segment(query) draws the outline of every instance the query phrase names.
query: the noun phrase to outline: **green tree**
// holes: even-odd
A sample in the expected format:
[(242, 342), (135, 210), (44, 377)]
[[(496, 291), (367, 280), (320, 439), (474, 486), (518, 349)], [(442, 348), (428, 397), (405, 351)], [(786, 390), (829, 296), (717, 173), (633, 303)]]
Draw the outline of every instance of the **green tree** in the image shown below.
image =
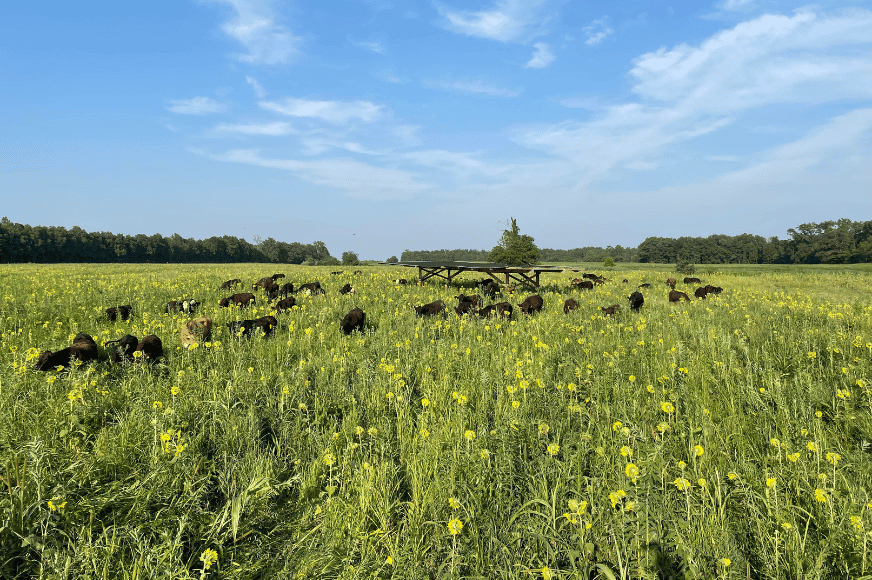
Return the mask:
[(395, 255), (393, 256), (392, 256), (386, 260), (386, 263), (398, 263), (398, 261), (399, 261)]
[(534, 238), (528, 235), (521, 235), (515, 219), (510, 217), (510, 229), (504, 230), (502, 237), (498, 245), (493, 248), (488, 256), (489, 261), (512, 266), (534, 265), (539, 260), (540, 252), (538, 248), (534, 243)]
[(605, 258), (603, 262), (603, 266), (606, 268), (612, 268), (616, 265), (615, 264), (614, 260), (609, 256), (605, 257)]
[(342, 264), (352, 266), (359, 264), (359, 259), (357, 254), (351, 251), (347, 251), (342, 253)]

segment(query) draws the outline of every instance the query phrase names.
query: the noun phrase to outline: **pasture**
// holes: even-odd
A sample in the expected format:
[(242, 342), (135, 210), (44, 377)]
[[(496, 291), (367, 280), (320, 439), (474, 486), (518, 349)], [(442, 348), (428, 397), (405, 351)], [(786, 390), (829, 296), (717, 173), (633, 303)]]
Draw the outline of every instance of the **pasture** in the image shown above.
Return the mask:
[[(0, 578), (265, 578), (863, 578), (872, 573), (868, 547), (872, 546), (872, 273), (868, 268), (700, 267), (695, 275), (725, 289), (721, 295), (670, 305), (664, 279), (678, 276), (667, 267), (589, 268), (611, 280), (592, 290), (570, 289), (573, 273), (543, 275), (543, 312), (504, 319), (454, 315), (455, 295), (476, 293), (471, 273), (458, 278), (464, 287), (394, 285), (394, 278), (415, 278), (414, 270), (396, 267), (319, 267), (248, 265), (0, 265)], [(155, 365), (98, 361), (63, 371), (33, 371), (40, 351), (64, 349), (78, 332), (90, 333), (100, 346), (125, 334), (160, 336), (166, 356)], [(297, 307), (276, 315), (259, 289), (253, 309), (218, 308), (224, 280), (242, 278), (238, 292), (250, 292), (253, 281), (280, 271), (296, 286), (319, 280), (326, 295), (296, 295)], [(179, 330), (191, 316), (163, 311), (168, 301), (194, 297), (214, 323), (212, 340), (191, 348), (180, 347)], [(234, 338), (226, 323), (273, 314), (280, 324), (271, 337)], [(366, 312), (365, 331), (343, 335), (338, 321), (355, 306)], [(450, 308), (447, 315), (416, 319), (413, 307), (441, 299)], [(630, 312), (626, 298), (642, 282), (652, 283), (640, 312)], [(135, 307), (131, 321), (109, 323), (103, 310), (128, 303)], [(496, 299), (517, 304), (534, 291), (520, 289)], [(577, 299), (579, 310), (563, 314), (564, 300)], [(599, 310), (613, 303), (623, 308), (611, 318)], [(356, 293), (338, 294), (347, 282)]]

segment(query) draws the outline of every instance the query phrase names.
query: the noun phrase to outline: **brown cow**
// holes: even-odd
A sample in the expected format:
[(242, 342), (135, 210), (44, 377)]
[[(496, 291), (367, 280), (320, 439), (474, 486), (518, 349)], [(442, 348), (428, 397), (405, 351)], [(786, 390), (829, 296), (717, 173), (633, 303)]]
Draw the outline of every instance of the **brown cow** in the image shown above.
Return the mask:
[(502, 316), (511, 317), (513, 312), (513, 308), (511, 304), (507, 302), (500, 302), (502, 303), (493, 304), (479, 310), (477, 314), (481, 317), (486, 317), (494, 315), (502, 317)]
[(365, 320), (365, 313), (359, 308), (354, 308), (340, 321), (340, 329), (344, 334), (349, 335), (355, 330), (362, 332), (364, 328)]
[(620, 311), (621, 306), (616, 304), (606, 307), (601, 307), (600, 309), (605, 315), (612, 316)]
[(628, 298), (630, 305), (631, 310), (638, 311), (643, 306), (644, 302), (644, 298), (641, 292), (636, 291), (631, 294)]
[(570, 298), (565, 301), (564, 306), (564, 313), (567, 314), (572, 311), (579, 309), (579, 304), (577, 300)]
[(540, 295), (536, 294), (537, 295), (532, 295), (526, 298), (522, 303), (518, 304), (519, 307), (524, 314), (531, 314), (542, 310), (544, 302)]
[(191, 320), (184, 325), (180, 332), (180, 342), (183, 347), (188, 347), (201, 342), (211, 341), (212, 321), (209, 317), (202, 316)]
[(571, 287), (575, 288), (588, 289), (593, 289), (594, 284), (591, 280), (574, 279), (571, 283)]
[(285, 278), (285, 274), (281, 273), (276, 273), (278, 274), (273, 274), (271, 277), (273, 281), (275, 281), (281, 278)]
[(670, 302), (678, 302), (683, 299), (689, 302), (690, 300), (686, 293), (675, 290), (671, 290), (669, 293), (668, 298)]
[(467, 301), (461, 301), (455, 309), (456, 315), (462, 315), (466, 314), (470, 312), (475, 312), (476, 306), (473, 302)]
[(257, 304), (254, 295), (250, 293), (239, 293), (226, 298), (221, 299), (219, 303), (219, 307), (228, 307), (231, 303), (237, 306), (244, 307), (253, 304)]
[(261, 288), (265, 288), (275, 282), (271, 276), (267, 276), (260, 279), (253, 284), (253, 289)]
[(668, 285), (673, 289), (674, 289), (677, 282), (678, 281), (674, 278), (669, 278), (668, 280), (667, 278), (666, 284)]
[(455, 297), (458, 299), (459, 304), (466, 302), (470, 303), (473, 307), (479, 307), (482, 303), (482, 298), (478, 295), (473, 295), (469, 296), (462, 294)]
[(132, 311), (132, 305), (122, 305), (124, 306), (111, 307), (106, 309), (106, 315), (109, 321), (115, 322), (120, 315), (121, 321), (127, 321), (131, 317)]
[(651, 284), (649, 283), (643, 283), (638, 286), (638, 288), (641, 288), (646, 289), (651, 287)]
[(251, 320), (234, 321), (227, 323), (228, 330), (233, 337), (249, 337), (254, 329), (259, 328), (263, 330), (264, 336), (269, 336), (278, 325), (277, 319), (272, 316), (265, 316), (257, 319)]
[(90, 335), (83, 333), (78, 333), (74, 339), (72, 345), (57, 352), (45, 351), (38, 357), (34, 370), (43, 371), (47, 371), (56, 367), (61, 366), (65, 368), (70, 366), (72, 359), (78, 360), (84, 363), (98, 358), (98, 349), (95, 341)]
[[(154, 362), (164, 355), (161, 339), (154, 334), (144, 337), (138, 344), (134, 353), (134, 358), (137, 358), (137, 362), (143, 361), (148, 362)], [(139, 352), (143, 354), (139, 357), (136, 357), (135, 352)]]
[(696, 298), (701, 299), (705, 299), (707, 293), (708, 293), (705, 287), (700, 287), (695, 290), (694, 294)]
[(417, 316), (424, 317), (428, 317), (437, 314), (443, 313), (445, 310), (445, 304), (441, 299), (424, 305), (414, 307)]
[(227, 281), (226, 281), (221, 285), (220, 289), (225, 290), (229, 290), (233, 286), (240, 284), (242, 284), (242, 280), (238, 279), (232, 279)]
[(701, 279), (694, 277), (685, 277), (683, 280), (684, 284), (686, 284), (701, 283)]
[(275, 307), (278, 314), (293, 307), (296, 305), (296, 301), (294, 297), (286, 297), (278, 302)]

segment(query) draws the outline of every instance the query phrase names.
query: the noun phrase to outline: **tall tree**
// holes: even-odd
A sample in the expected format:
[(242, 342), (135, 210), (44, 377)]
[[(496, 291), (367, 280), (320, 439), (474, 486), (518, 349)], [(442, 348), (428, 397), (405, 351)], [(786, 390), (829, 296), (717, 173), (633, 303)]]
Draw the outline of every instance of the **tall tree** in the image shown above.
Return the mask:
[(488, 257), (490, 261), (507, 265), (518, 266), (537, 264), (541, 252), (534, 243), (534, 238), (528, 235), (521, 235), (515, 218), (510, 218), (510, 228), (504, 231), (499, 244), (492, 249)]

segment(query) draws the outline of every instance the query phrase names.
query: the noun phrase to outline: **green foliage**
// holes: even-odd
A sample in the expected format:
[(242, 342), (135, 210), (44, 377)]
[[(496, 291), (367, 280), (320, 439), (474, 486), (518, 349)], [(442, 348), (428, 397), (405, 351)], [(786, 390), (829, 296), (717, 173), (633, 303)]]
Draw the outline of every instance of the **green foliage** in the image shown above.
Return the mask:
[(676, 263), (674, 270), (677, 273), (684, 274), (689, 276), (694, 274), (696, 270), (696, 266), (692, 263), (685, 260), (681, 260)]
[(534, 238), (528, 235), (521, 235), (515, 219), (510, 217), (509, 229), (505, 230), (498, 245), (493, 248), (488, 256), (489, 261), (502, 264), (517, 266), (537, 264), (539, 258), (539, 250), (534, 243)]
[(327, 256), (317, 261), (317, 265), (324, 266), (334, 266), (343, 264), (338, 259), (332, 256)]
[(612, 268), (616, 265), (615, 264), (614, 260), (609, 256), (607, 256), (603, 261), (603, 266), (606, 268)]
[(394, 255), (395, 256), (392, 256), (385, 261), (388, 263), (394, 263), (394, 264), (399, 262), (398, 258)]
[(342, 257), (342, 264), (351, 266), (358, 265), (360, 262), (357, 254), (348, 250), (347, 252), (343, 252)]

